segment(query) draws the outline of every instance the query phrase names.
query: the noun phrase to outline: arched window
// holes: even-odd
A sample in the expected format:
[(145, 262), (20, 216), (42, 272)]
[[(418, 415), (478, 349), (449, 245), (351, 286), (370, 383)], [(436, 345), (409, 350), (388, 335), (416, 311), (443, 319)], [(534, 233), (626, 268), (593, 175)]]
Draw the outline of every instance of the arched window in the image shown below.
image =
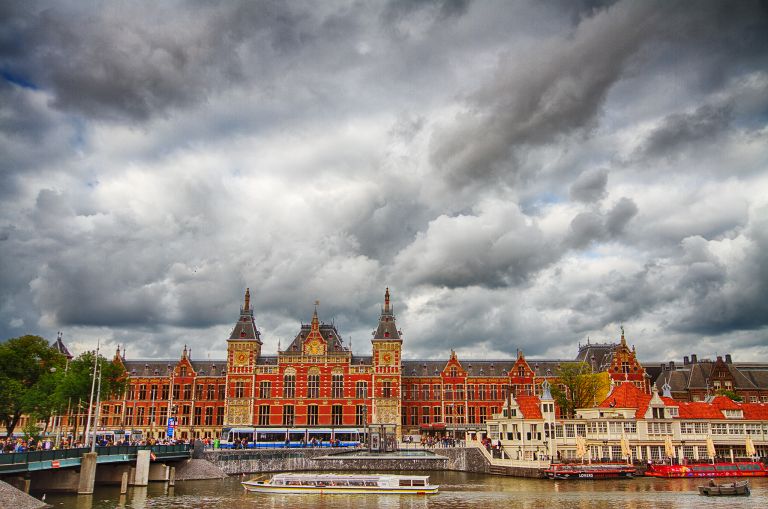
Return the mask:
[(295, 398), (295, 383), (296, 381), (295, 374), (290, 373), (286, 373), (283, 378), (283, 397), (288, 398)]
[(319, 398), (320, 374), (309, 374), (307, 378), (307, 398)]

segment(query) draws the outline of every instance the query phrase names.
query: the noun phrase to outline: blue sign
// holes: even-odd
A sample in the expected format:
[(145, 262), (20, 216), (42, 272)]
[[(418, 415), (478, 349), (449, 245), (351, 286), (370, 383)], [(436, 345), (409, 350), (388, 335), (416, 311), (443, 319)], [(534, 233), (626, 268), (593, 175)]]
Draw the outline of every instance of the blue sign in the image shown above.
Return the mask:
[(168, 420), (168, 424), (167, 422), (168, 427), (174, 427), (177, 425), (176, 418), (172, 417), (171, 416)]
[(167, 429), (167, 436), (168, 438), (172, 438), (174, 434), (174, 428), (170, 426)]

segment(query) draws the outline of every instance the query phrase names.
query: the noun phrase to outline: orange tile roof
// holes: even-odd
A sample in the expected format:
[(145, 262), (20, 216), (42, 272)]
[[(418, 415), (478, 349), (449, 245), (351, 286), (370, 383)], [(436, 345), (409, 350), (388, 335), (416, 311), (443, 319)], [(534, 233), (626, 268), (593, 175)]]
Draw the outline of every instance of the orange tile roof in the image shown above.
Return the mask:
[(744, 419), (755, 420), (768, 420), (768, 404), (760, 403), (745, 403), (741, 405), (743, 411)]
[(638, 388), (632, 382), (624, 382), (613, 390), (603, 402), (598, 406), (602, 408), (632, 408), (636, 409), (636, 418), (641, 420), (644, 416), (652, 397)]
[(537, 396), (531, 396), (521, 395), (516, 398), (516, 400), (525, 419), (542, 419), (543, 417), (541, 412), (540, 401)]

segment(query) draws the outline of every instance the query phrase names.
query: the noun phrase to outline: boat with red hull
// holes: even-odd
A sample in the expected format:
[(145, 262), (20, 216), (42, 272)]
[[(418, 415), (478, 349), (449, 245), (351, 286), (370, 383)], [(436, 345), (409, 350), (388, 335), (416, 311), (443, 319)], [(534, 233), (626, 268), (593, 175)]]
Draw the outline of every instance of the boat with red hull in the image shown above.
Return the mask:
[(701, 477), (705, 478), (718, 477), (764, 477), (768, 476), (768, 470), (765, 465), (759, 462), (746, 462), (724, 463), (710, 463), (675, 465), (649, 465), (648, 469), (645, 473), (646, 476), (665, 478), (696, 478)]
[(599, 464), (552, 464), (549, 468), (544, 471), (546, 475), (549, 479), (564, 480), (597, 480), (627, 478), (633, 478), (636, 473), (636, 469), (632, 465), (613, 463), (603, 463)]

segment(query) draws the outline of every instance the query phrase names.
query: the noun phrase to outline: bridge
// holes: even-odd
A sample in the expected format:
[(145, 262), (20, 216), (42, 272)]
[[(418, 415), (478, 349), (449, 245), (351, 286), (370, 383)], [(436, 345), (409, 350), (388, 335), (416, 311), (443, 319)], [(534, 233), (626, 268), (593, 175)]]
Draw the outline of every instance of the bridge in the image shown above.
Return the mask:
[(81, 448), (0, 454), (0, 478), (18, 485), (22, 485), (25, 490), (74, 491), (81, 493), (92, 493), (94, 483), (118, 483), (144, 486), (149, 481), (170, 481), (173, 477), (173, 469), (167, 463), (190, 459), (193, 447), (189, 444), (169, 445), (119, 446), (96, 447), (93, 454), (89, 448)]
[[(33, 451), (20, 453), (0, 454), (0, 475), (24, 473), (52, 469), (77, 468), (81, 466), (83, 454), (90, 452), (90, 448), (74, 448), (70, 449)], [(188, 459), (191, 454), (191, 444), (178, 444), (177, 445), (115, 446), (99, 447), (95, 448), (97, 464), (112, 463), (127, 463), (136, 461), (140, 450), (147, 450), (152, 451), (150, 457), (154, 457), (153, 462), (158, 462)]]

